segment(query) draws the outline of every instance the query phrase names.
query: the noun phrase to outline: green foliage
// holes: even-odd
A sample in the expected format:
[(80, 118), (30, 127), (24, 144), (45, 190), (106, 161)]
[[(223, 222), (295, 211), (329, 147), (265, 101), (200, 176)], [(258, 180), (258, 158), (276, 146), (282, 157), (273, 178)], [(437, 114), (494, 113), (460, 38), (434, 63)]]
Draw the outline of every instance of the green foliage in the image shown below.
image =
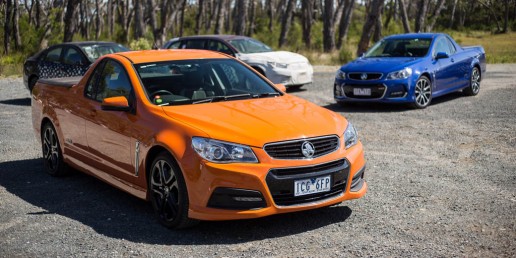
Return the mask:
[(353, 54), (351, 51), (350, 52), (346, 46), (343, 46), (339, 51), (339, 62), (342, 63), (346, 63), (352, 61), (354, 59)]
[(140, 38), (137, 40), (132, 40), (129, 44), (129, 48), (132, 50), (148, 50), (152, 48), (152, 42), (144, 38)]

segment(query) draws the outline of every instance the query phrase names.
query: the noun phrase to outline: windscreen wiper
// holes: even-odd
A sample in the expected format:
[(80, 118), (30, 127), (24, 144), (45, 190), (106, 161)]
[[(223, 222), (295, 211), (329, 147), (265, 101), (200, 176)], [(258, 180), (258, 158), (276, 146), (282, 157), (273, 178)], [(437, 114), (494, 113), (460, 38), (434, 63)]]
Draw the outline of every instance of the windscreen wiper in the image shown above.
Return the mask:
[(281, 94), (277, 92), (268, 92), (270, 93), (266, 93), (256, 94), (251, 97), (256, 98), (260, 98), (267, 97), (276, 96), (280, 96)]
[(245, 99), (250, 98), (253, 96), (249, 93), (245, 93), (247, 94), (242, 94), (226, 96), (213, 96), (213, 97), (200, 100), (192, 102), (192, 104), (197, 104), (214, 102), (225, 101), (237, 99)]

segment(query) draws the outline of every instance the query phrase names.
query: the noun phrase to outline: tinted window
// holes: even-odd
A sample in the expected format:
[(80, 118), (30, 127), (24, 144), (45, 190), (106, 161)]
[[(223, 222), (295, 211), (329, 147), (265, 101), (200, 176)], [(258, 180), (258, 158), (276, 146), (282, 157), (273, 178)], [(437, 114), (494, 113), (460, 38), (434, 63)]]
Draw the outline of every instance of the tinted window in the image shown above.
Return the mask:
[(104, 62), (96, 66), (94, 73), (93, 71), (92, 75), (91, 75), (85, 90), (85, 96), (92, 99), (95, 99), (95, 88), (102, 70), (102, 68), (105, 63), (106, 62)]
[(66, 52), (63, 59), (63, 63), (71, 65), (80, 65), (85, 64), (85, 60), (83, 58), (82, 54), (79, 52), (74, 48), (70, 47), (71, 48), (67, 48)]
[(446, 55), (450, 55), (453, 53), (451, 49), (450, 48), (448, 41), (446, 38), (440, 38), (436, 41), (434, 49), (434, 57), (437, 53), (442, 52), (448, 54)]
[(378, 42), (370, 49), (365, 53), (365, 57), (421, 57), (425, 56), (428, 52), (429, 47), (432, 39), (422, 38), (404, 38), (400, 39), (398, 38), (392, 39), (387, 38)]
[(44, 61), (51, 62), (57, 62), (59, 61), (62, 50), (62, 47), (59, 47), (52, 49), (48, 51), (44, 59)]
[(188, 40), (183, 47), (183, 48), (190, 49), (205, 49), (205, 40)]
[(174, 41), (176, 42), (172, 42), (168, 47), (170, 49), (178, 49), (180, 47), (181, 43), (181, 41)]
[(129, 101), (132, 88), (125, 70), (120, 64), (112, 60), (106, 61), (106, 63), (98, 79), (95, 99), (103, 102), (104, 98), (122, 96), (126, 97)]
[(454, 54), (456, 51), (456, 49), (454, 45), (450, 40), (451, 39), (446, 38), (448, 43), (450, 54)]
[(241, 39), (229, 40), (229, 43), (234, 47), (240, 52), (245, 53), (254, 53), (271, 52), (272, 50), (270, 47), (260, 41), (249, 38), (245, 38), (247, 39)]
[(216, 40), (210, 40), (208, 43), (207, 49), (210, 50), (224, 53), (229, 54), (233, 54), (233, 52), (228, 46), (221, 42)]

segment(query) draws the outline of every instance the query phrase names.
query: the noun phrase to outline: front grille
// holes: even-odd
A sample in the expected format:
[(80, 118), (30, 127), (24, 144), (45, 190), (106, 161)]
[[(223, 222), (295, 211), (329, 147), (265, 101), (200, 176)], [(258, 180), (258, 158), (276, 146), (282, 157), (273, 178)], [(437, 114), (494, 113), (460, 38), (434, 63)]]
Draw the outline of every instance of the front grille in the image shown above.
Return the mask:
[[(383, 74), (381, 73), (349, 73), (348, 77), (353, 80), (375, 80), (381, 79)], [(362, 78), (363, 75), (367, 75), (365, 77), (365, 79)]]
[(309, 142), (313, 144), (314, 148), (314, 154), (311, 158), (319, 157), (333, 152), (338, 149), (340, 141), (339, 137), (332, 135), (333, 136), (328, 136), (313, 138), (300, 139), (291, 141), (273, 143), (265, 144), (264, 149), (270, 157), (277, 159), (307, 159), (302, 152), (302, 146), (304, 142)]
[[(386, 86), (382, 84), (374, 84), (354, 85), (348, 85), (350, 84), (343, 86), (345, 96), (350, 98), (365, 99), (371, 99), (384, 97), (383, 96), (386, 90)], [(369, 96), (356, 95), (354, 94), (354, 90), (355, 88), (359, 88), (363, 89), (370, 88), (371, 90), (371, 95)]]
[[(274, 201), (277, 206), (288, 206), (302, 204), (319, 201), (337, 196), (344, 193), (349, 174), (349, 165), (346, 159), (340, 160), (318, 165), (305, 167), (271, 169), (266, 177), (266, 181)], [(326, 176), (327, 175), (331, 175), (331, 181), (332, 185), (330, 190), (331, 191), (300, 196), (294, 196), (294, 181), (304, 179)]]

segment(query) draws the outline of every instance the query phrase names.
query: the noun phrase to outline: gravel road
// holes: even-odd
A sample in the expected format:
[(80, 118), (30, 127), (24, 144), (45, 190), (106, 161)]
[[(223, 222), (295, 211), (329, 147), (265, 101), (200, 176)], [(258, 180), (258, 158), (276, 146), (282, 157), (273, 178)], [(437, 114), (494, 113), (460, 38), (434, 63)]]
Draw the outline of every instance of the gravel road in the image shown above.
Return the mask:
[(394, 105), (356, 105), (343, 108), (333, 103), (331, 89), (335, 68), (317, 67), (314, 85), (291, 93), (309, 100), (345, 116), (358, 128), (368, 161), (366, 175), (370, 188), (365, 197), (328, 208), (251, 220), (218, 222), (204, 222), (191, 229), (176, 231), (165, 229), (155, 221), (149, 204), (81, 173), (62, 178), (52, 178), (44, 173), (39, 146), (31, 129), (30, 98), (20, 78), (0, 78), (0, 257), (116, 257), (139, 256), (205, 257), (266, 256), (294, 257), (415, 256), (433, 257), (452, 256), (475, 257), (516, 257), (516, 64), (510, 65), (489, 65), (478, 97), (464, 97), (459, 93), (436, 99), (426, 110), (416, 110)]

